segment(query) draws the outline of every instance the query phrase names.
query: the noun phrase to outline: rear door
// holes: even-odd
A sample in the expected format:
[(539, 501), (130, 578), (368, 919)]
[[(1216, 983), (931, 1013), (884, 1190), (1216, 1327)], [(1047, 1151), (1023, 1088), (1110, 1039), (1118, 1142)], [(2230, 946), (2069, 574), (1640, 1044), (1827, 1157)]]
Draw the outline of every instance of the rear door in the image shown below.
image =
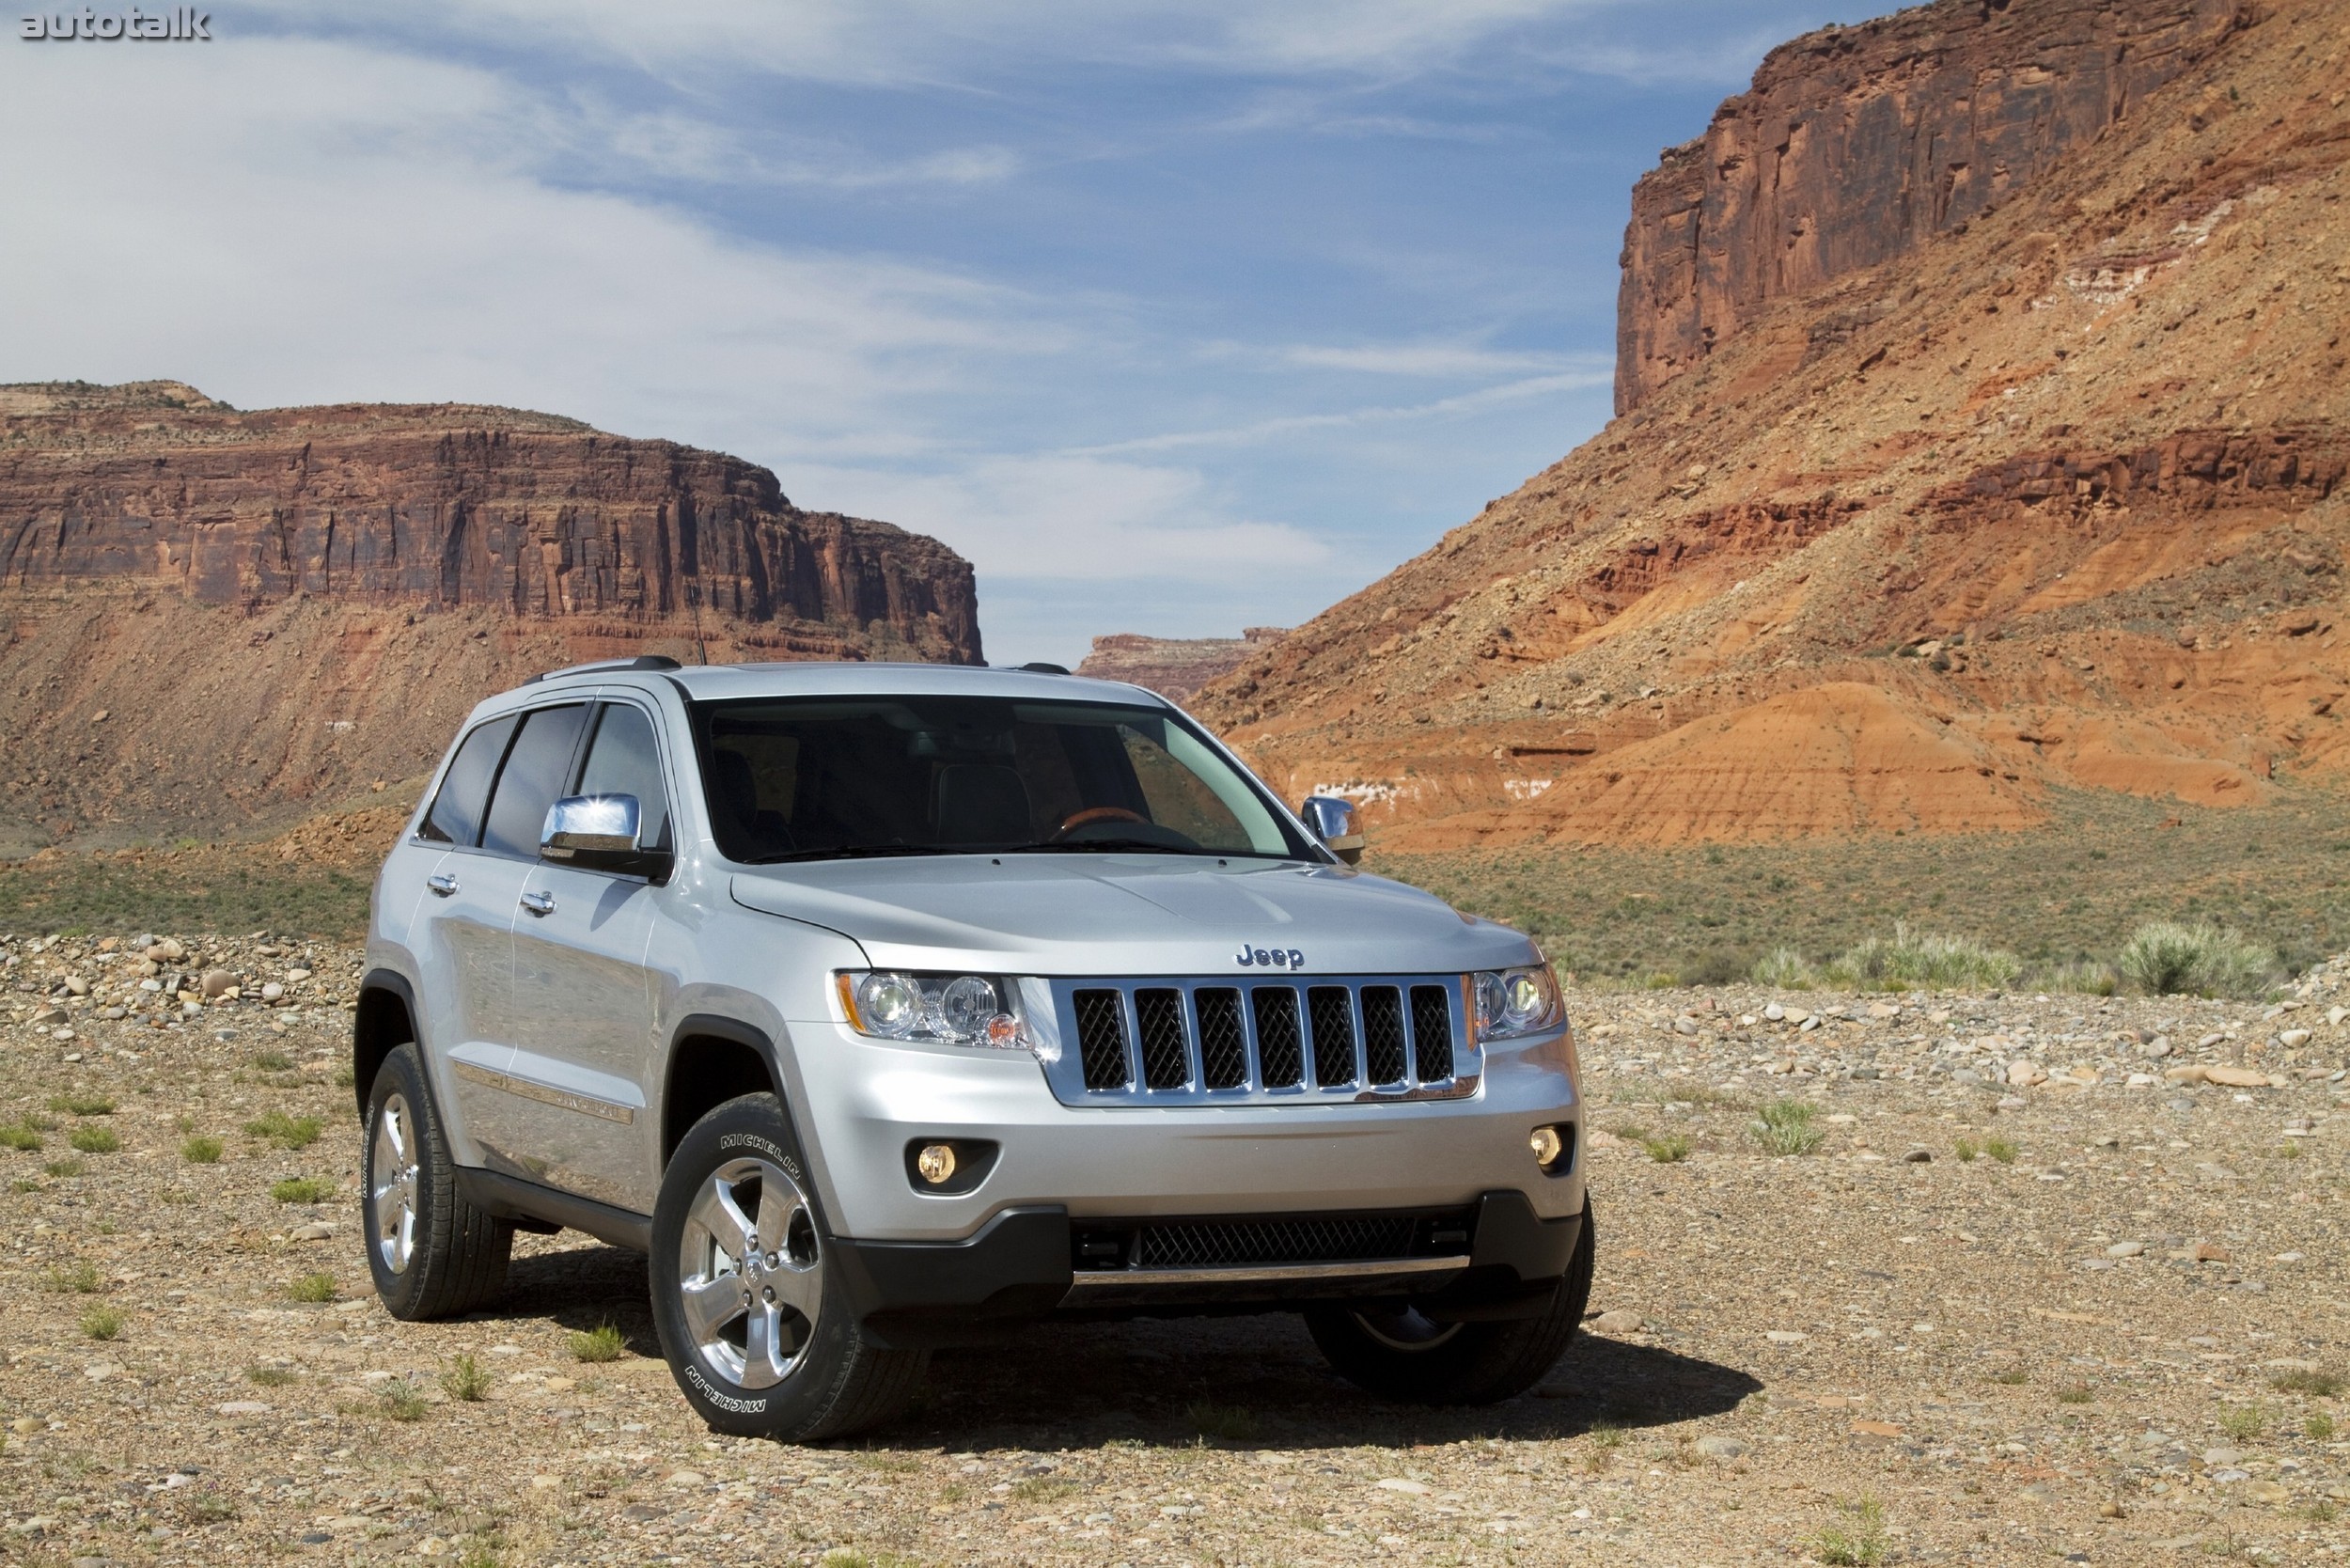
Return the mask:
[(485, 1093), (478, 1074), (501, 1071), (511, 1049), (509, 928), (520, 887), (519, 873), (478, 853), (479, 839), (491, 790), (517, 729), (517, 717), (509, 714), (484, 722), (463, 736), (415, 836), (418, 851), (438, 847), (440, 854), (400, 856), (392, 870), (413, 872), (419, 884), (415, 889), (384, 887), (384, 896), (412, 892), (419, 899), (408, 939), (419, 969), (419, 1028), (439, 1105), (446, 1111), (460, 1156), (471, 1148)]
[(438, 871), (452, 886), (441, 895), (437, 916), (446, 963), (457, 976), (452, 990), (470, 1009), (446, 1055), (446, 1091), (462, 1111), (465, 1130), (486, 1166), (528, 1179), (542, 1180), (543, 1162), (531, 1144), (521, 1088), (511, 1070), (523, 1018), (512, 985), (512, 934), (546, 812), (572, 773), (589, 707), (577, 701), (529, 710), (518, 717), (481, 815), (476, 844), (453, 846)]
[[(654, 1089), (653, 1008), (645, 959), (657, 901), (667, 895), (643, 879), (538, 860), (527, 871), (521, 914), (512, 927), (518, 1048), (509, 1070), (528, 1100), (515, 1115), (547, 1184), (635, 1213), (650, 1212), (657, 1184), (657, 1132), (645, 1114)], [(639, 801), (641, 839), (648, 845), (668, 843), (669, 774), (650, 711), (624, 699), (604, 702), (596, 713), (578, 775), (565, 793), (634, 795)]]

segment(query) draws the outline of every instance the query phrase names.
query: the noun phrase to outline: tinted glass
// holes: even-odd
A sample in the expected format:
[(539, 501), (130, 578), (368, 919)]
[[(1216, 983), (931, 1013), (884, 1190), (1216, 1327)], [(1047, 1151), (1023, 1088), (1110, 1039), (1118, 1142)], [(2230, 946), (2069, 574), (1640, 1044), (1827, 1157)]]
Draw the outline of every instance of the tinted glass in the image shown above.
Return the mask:
[(482, 839), (482, 847), (505, 855), (536, 858), (546, 811), (563, 791), (588, 709), (581, 703), (527, 713), (497, 779)]
[(1141, 852), (1319, 858), (1280, 819), (1262, 792), (1183, 720), (1164, 710), (1087, 702), (1024, 702), (979, 698), (763, 698), (695, 706), (697, 738), (716, 838), (730, 859), (766, 861), (888, 854)]
[(470, 732), (461, 743), (418, 833), (426, 839), (471, 846), (478, 840), (482, 812), (492, 780), (516, 721), (510, 716), (492, 720)]
[(659, 753), (650, 722), (641, 710), (627, 704), (603, 705), (576, 792), (580, 794), (628, 794), (638, 800), (640, 843), (650, 848), (666, 844), (667, 807)]

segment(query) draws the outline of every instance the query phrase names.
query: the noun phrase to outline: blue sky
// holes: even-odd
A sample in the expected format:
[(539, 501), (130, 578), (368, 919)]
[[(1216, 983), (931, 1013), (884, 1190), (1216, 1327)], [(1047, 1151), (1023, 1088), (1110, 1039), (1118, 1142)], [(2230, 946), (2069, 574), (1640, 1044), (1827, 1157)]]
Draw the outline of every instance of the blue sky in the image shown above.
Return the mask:
[(213, 11), (210, 44), (0, 42), (0, 129), (13, 153), (0, 176), (0, 380), (180, 378), (244, 407), (331, 400), (469, 400), (546, 408), (620, 432), (716, 447), (772, 466), (798, 504), (879, 517), (939, 536), (975, 560), (990, 658), (1077, 660), (1097, 633), (1213, 635), (1299, 620), (1382, 574), (1599, 428), (1608, 413), (1617, 258), (1631, 184), (1665, 144), (1691, 137), (1775, 41), (1878, 8), (1770, 0), (809, 0), (785, 5), (269, 2)]

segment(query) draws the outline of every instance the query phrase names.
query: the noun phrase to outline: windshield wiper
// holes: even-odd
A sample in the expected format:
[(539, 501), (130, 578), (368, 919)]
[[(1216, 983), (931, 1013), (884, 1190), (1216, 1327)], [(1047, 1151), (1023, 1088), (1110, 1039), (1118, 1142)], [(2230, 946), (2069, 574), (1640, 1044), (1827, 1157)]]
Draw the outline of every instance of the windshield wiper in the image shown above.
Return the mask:
[(1089, 838), (1082, 839), (1044, 841), (1014, 846), (991, 853), (1150, 853), (1190, 855), (1229, 856), (1233, 852), (1171, 845), (1159, 840), (1121, 838)]
[(894, 844), (866, 844), (787, 852), (750, 860), (745, 864), (767, 865), (819, 860), (947, 855), (954, 852), (932, 845), (898, 843)]

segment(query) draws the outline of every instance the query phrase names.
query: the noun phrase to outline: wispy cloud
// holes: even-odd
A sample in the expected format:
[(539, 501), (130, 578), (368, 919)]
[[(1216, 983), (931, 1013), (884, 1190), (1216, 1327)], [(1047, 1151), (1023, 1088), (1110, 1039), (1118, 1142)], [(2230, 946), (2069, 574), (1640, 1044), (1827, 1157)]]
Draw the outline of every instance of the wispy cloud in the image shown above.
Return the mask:
[(1319, 414), (1277, 416), (1223, 428), (1156, 434), (1073, 449), (1084, 455), (1099, 456), (1258, 444), (1285, 435), (1455, 416), (1504, 404), (1612, 384), (1612, 370), (1577, 372), (1531, 377), (1418, 404), (1372, 406)]

